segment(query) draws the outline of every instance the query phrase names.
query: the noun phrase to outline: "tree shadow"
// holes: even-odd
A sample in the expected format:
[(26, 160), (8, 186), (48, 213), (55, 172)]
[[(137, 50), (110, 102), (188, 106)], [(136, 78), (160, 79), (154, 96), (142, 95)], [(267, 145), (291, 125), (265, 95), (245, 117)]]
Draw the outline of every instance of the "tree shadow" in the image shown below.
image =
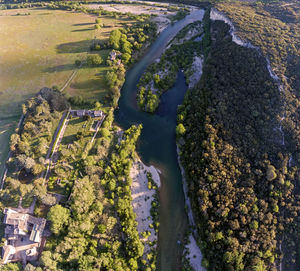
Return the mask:
[(47, 72), (50, 73), (64, 71), (74, 70), (75, 66), (74, 64), (68, 64), (64, 65), (58, 65), (53, 67), (49, 67), (43, 70), (43, 72)]
[(88, 79), (90, 80), (86, 80), (81, 82), (77, 82), (71, 83), (71, 87), (74, 89), (97, 89), (97, 81), (98, 83), (99, 79)]
[(84, 28), (86, 29), (81, 29), (73, 30), (70, 32), (81, 32), (90, 31), (94, 29), (92, 28)]
[(83, 41), (64, 43), (60, 44), (56, 46), (56, 49), (57, 53), (81, 53), (86, 52), (88, 51), (91, 44), (91, 41), (89, 40), (81, 40)]
[(73, 26), (83, 26), (92, 25), (95, 23), (81, 23), (77, 24), (73, 24)]
[(81, 118), (75, 117), (77, 118), (73, 118), (69, 120), (69, 125), (75, 125), (84, 121), (82, 117)]

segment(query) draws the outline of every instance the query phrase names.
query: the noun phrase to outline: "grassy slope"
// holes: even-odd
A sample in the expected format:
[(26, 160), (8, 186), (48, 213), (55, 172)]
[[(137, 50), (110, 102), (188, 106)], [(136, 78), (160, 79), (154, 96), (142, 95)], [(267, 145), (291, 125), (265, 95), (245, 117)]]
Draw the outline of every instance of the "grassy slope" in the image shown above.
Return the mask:
[[(62, 88), (74, 70), (74, 61), (78, 58), (84, 58), (87, 53), (92, 38), (106, 39), (112, 29), (119, 27), (123, 20), (106, 17), (101, 18), (105, 27), (97, 32), (93, 29), (95, 17), (90, 15), (57, 10), (35, 9), (23, 9), (19, 10), (6, 10), (0, 11), (0, 106), (0, 168), (6, 158), (9, 137), (16, 125), (21, 109), (20, 104), (44, 86), (50, 87), (54, 85)], [(102, 99), (106, 92), (106, 86), (103, 76), (108, 68), (103, 67), (99, 68), (82, 68), (78, 73), (66, 91), (74, 95), (83, 95), (90, 98)], [(13, 16), (18, 13), (22, 14), (30, 12), (30, 16)], [(16, 116), (12, 119), (5, 120), (8, 116)]]

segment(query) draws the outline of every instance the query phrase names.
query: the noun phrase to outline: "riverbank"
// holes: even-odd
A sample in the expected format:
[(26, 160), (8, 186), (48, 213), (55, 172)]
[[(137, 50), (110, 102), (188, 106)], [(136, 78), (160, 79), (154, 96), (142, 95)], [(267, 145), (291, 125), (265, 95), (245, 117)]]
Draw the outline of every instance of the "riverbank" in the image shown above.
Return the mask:
[(202, 21), (204, 14), (200, 14), (203, 16), (199, 17), (194, 21), (182, 28), (168, 44), (159, 60), (148, 66), (145, 72), (140, 79), (138, 86), (137, 102), (139, 107), (144, 111), (152, 113), (156, 111), (159, 106), (161, 99), (161, 95), (172, 88), (176, 81), (176, 75), (179, 69), (183, 71), (187, 82), (190, 86), (194, 86), (201, 77), (202, 63), (202, 50), (201, 41), (195, 41), (195, 39), (203, 33), (203, 25)]
[(203, 256), (201, 251), (197, 243), (195, 238), (197, 238), (198, 234), (196, 230), (196, 226), (192, 210), (192, 208), (190, 200), (188, 196), (188, 188), (186, 179), (185, 175), (185, 171), (181, 163), (180, 158), (180, 149), (177, 143), (177, 147), (178, 163), (181, 171), (182, 177), (182, 182), (185, 199), (186, 208), (188, 216), (189, 223), (191, 230), (192, 228), (191, 233), (189, 236), (188, 241), (185, 245), (184, 250), (184, 255), (188, 255), (186, 257), (189, 262), (190, 266), (196, 271), (205, 271), (205, 270), (201, 265), (202, 260)]
[[(132, 196), (132, 203), (134, 211), (136, 214), (136, 220), (138, 224), (137, 228), (140, 235), (144, 235), (143, 241), (145, 242), (144, 255), (145, 260), (152, 247), (153, 248), (156, 249), (157, 238), (157, 234), (153, 226), (154, 222), (151, 214), (152, 202), (156, 200), (154, 197), (157, 192), (158, 191), (150, 187), (149, 188), (147, 173), (151, 174), (153, 180), (159, 189), (160, 183), (159, 170), (152, 166), (147, 166), (143, 163), (139, 157), (134, 161), (130, 171), (130, 176), (132, 180), (131, 188)], [(148, 231), (148, 234), (143, 234)], [(150, 244), (154, 244), (151, 247)]]
[(184, 195), (182, 185), (182, 177), (178, 165), (176, 149), (175, 133), (176, 123), (176, 114), (177, 108), (183, 101), (183, 97), (187, 88), (183, 73), (179, 72), (174, 87), (164, 94), (167, 96), (162, 97), (162, 107), (158, 109), (157, 114), (147, 114), (139, 110), (136, 106), (136, 85), (141, 76), (149, 65), (162, 55), (169, 42), (176, 36), (179, 31), (192, 22), (198, 20), (204, 12), (203, 10), (198, 10), (186, 16), (183, 20), (176, 22), (168, 27), (158, 36), (156, 40), (148, 49), (146, 55), (127, 72), (125, 83), (121, 91), (121, 96), (119, 102), (119, 107), (115, 112), (115, 121), (122, 129), (126, 129), (133, 124), (142, 123), (143, 127), (137, 147), (137, 151), (143, 161), (148, 164), (158, 166), (161, 171), (161, 186), (159, 190), (159, 229), (157, 251), (157, 270), (172, 271), (177, 271), (182, 270), (181, 260), (183, 251), (182, 243), (184, 239), (184, 235), (187, 231), (188, 220), (186, 215)]

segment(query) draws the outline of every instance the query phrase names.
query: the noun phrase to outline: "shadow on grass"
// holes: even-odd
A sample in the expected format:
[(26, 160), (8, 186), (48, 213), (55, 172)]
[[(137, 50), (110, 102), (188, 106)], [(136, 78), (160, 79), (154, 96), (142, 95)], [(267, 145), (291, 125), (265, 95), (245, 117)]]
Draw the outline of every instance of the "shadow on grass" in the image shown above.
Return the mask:
[(68, 71), (73, 70), (77, 67), (73, 64), (68, 64), (64, 65), (58, 65), (53, 67), (49, 67), (43, 70), (43, 72), (54, 73), (52, 72)]
[(83, 26), (92, 25), (95, 23), (81, 23), (77, 24), (73, 24), (73, 26)]
[(94, 28), (84, 28), (86, 29), (81, 29), (73, 30), (70, 32), (82, 32), (94, 30)]
[(96, 90), (98, 87), (99, 83), (99, 79), (88, 79), (90, 80), (86, 80), (81, 82), (75, 82), (71, 84), (71, 87), (74, 89), (88, 89), (92, 90), (90, 89)]
[(60, 44), (56, 46), (56, 49), (57, 53), (79, 53), (88, 52), (89, 50), (89, 48), (92, 42), (91, 40), (81, 40), (83, 41), (64, 43)]
[(72, 144), (73, 142), (77, 140), (76, 136), (77, 132), (71, 135), (65, 136), (64, 135), (62, 142), (60, 142), (64, 145)]
[(70, 119), (70, 120), (68, 125), (70, 126), (71, 125), (75, 125), (79, 123), (84, 122), (83, 118), (74, 118)]

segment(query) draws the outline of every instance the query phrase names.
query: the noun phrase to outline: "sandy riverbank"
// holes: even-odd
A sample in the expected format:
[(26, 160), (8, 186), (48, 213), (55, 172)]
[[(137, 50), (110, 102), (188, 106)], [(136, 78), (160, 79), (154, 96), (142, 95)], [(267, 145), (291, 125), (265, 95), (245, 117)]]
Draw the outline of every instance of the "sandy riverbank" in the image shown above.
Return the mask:
[(189, 88), (193, 88), (199, 81), (202, 75), (203, 65), (203, 58), (199, 56), (195, 56), (193, 61), (192, 68), (193, 73), (189, 78)]
[(148, 5), (143, 5), (133, 4), (88, 4), (88, 7), (91, 8), (97, 9), (100, 7), (108, 11), (123, 13), (129, 13), (137, 15), (143, 14), (152, 15), (156, 16), (152, 18), (152, 21), (156, 23), (157, 25), (157, 34), (161, 33), (170, 23), (171, 22), (169, 18), (168, 17), (176, 14), (177, 13), (173, 11), (169, 11), (167, 5), (166, 7), (162, 7), (150, 6), (150, 2)]
[[(130, 176), (132, 179), (131, 192), (132, 190), (132, 203), (134, 211), (136, 214), (136, 219), (138, 223), (138, 230), (140, 234), (146, 231), (150, 231), (151, 235), (148, 237), (148, 241), (152, 242), (157, 240), (157, 236), (155, 230), (149, 226), (154, 223), (150, 213), (152, 200), (153, 201), (156, 190), (153, 189), (149, 190), (148, 185), (147, 172), (150, 172), (155, 183), (160, 187), (160, 181), (159, 172), (156, 168), (152, 166), (145, 166), (139, 158), (134, 162), (130, 172)], [(145, 244), (144, 255), (146, 255), (150, 250), (149, 244)]]

